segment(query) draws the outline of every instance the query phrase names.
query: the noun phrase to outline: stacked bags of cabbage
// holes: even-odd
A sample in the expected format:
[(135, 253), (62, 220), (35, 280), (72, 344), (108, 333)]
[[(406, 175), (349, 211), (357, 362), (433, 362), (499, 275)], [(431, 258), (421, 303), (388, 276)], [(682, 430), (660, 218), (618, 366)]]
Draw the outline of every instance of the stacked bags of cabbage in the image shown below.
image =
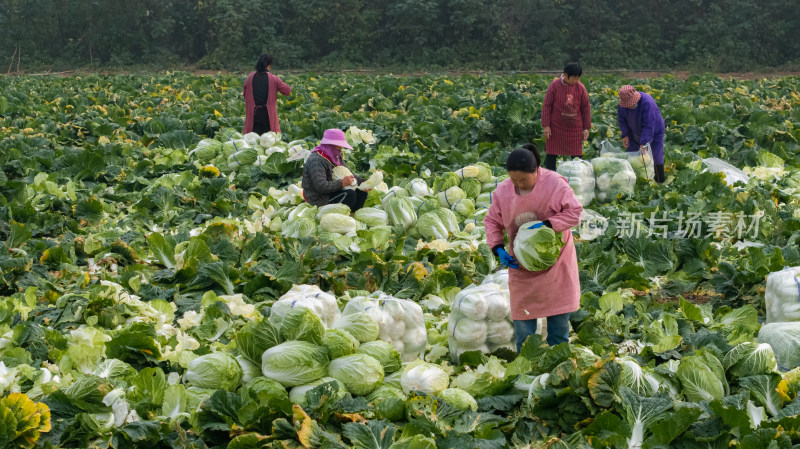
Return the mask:
[(514, 330), (510, 312), (510, 298), (508, 288), (493, 282), (476, 285), (472, 285), (459, 292), (455, 297), (451, 305), (451, 311), (448, 324), (448, 343), (451, 356), (456, 364), (462, 353), (476, 350), (486, 353), (490, 353), (500, 348), (514, 348)]
[[(359, 339), (362, 339), (361, 331), (364, 338), (378, 339), (389, 343), (400, 354), (403, 361), (411, 361), (423, 356), (427, 342), (427, 333), (424, 322), (422, 308), (416, 303), (408, 300), (395, 298), (379, 291), (366, 296), (358, 296), (350, 299), (343, 309), (341, 318), (333, 327), (346, 329)], [(367, 328), (363, 323), (369, 319), (377, 323), (377, 328)]]
[(582, 206), (587, 206), (595, 197), (595, 178), (591, 162), (579, 159), (575, 159), (570, 161), (566, 161), (560, 164), (557, 169), (557, 173), (561, 174), (568, 182)]

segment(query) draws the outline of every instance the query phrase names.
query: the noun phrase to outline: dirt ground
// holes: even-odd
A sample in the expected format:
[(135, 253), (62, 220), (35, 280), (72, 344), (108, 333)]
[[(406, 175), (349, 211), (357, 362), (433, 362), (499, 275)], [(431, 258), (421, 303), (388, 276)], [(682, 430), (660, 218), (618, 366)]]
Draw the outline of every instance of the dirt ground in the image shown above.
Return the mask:
[[(480, 75), (484, 73), (496, 73), (500, 74), (507, 73), (554, 74), (558, 71), (522, 71), (508, 72), (457, 71), (459, 70), (430, 72), (418, 71), (406, 73), (393, 72), (384, 70), (362, 69), (354, 69), (352, 70), (331, 71), (327, 73), (377, 74), (390, 74), (398, 76), (422, 76), (429, 73), (444, 74), (455, 76), (466, 74)], [(640, 71), (607, 70), (592, 73), (607, 74), (614, 74), (626, 78), (656, 78), (664, 75), (671, 74), (678, 80), (685, 80), (694, 73), (689, 71)], [(721, 78), (730, 78), (742, 80), (749, 80), (765, 78), (780, 78), (790, 76), (800, 76), (800, 71), (791, 71), (777, 70), (774, 71), (716, 73)], [(110, 70), (106, 71), (96, 71), (78, 69), (69, 71), (32, 73), (20, 72), (19, 75), (38, 76), (51, 76), (68, 77), (96, 73), (105, 75), (126, 74), (131, 72)], [(229, 75), (237, 73), (223, 70), (189, 70), (196, 75)], [(306, 73), (309, 71), (286, 70), (280, 72), (286, 74), (299, 74)], [(16, 75), (17, 73), (11, 72), (6, 75)]]

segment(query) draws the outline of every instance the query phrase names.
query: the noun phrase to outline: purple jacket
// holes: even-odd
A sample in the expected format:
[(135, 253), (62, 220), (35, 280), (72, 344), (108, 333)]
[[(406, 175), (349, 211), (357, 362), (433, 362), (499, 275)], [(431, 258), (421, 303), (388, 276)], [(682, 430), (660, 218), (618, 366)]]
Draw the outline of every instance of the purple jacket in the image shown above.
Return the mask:
[[(665, 129), (665, 122), (661, 115), (660, 111), (653, 98), (648, 93), (640, 92), (641, 97), (635, 109), (625, 108), (618, 106), (618, 122), (623, 137), (629, 137), (629, 143), (627, 151), (635, 151), (639, 150), (640, 145), (651, 143), (654, 153), (658, 150), (663, 151), (663, 136)], [(661, 148), (655, 148), (658, 144), (659, 139)], [(656, 136), (661, 137), (654, 142)]]

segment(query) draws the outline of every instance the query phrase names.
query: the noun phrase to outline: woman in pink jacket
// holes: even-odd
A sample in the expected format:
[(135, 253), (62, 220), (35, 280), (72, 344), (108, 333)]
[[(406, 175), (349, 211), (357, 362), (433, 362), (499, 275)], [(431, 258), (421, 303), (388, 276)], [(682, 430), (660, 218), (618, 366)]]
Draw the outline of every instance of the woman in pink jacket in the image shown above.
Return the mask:
[[(565, 178), (553, 171), (541, 167), (540, 155), (535, 145), (529, 144), (511, 152), (505, 165), (510, 178), (499, 183), (493, 195), (493, 200), (484, 221), (488, 244), (504, 266), (509, 267), (509, 283), (511, 303), (511, 313), (514, 324), (518, 352), (528, 336), (536, 332), (537, 318), (547, 317), (547, 343), (552, 346), (569, 340), (569, 314), (579, 309), (580, 287), (576, 253), (570, 228), (578, 225), (582, 207)], [(531, 272), (520, 266), (516, 259), (504, 247), (504, 232), (509, 235), (509, 250), (513, 252), (513, 243), (521, 225), (533, 221), (540, 221), (557, 232), (563, 231), (564, 246), (555, 264), (547, 270)]]
[(277, 113), (277, 92), (288, 96), (291, 92), (291, 88), (278, 77), (269, 72), (273, 59), (271, 55), (265, 53), (260, 56), (255, 67), (256, 71), (249, 74), (244, 84), (243, 90), (246, 106), (246, 113), (243, 134), (254, 132), (261, 134), (271, 131), (281, 133)]

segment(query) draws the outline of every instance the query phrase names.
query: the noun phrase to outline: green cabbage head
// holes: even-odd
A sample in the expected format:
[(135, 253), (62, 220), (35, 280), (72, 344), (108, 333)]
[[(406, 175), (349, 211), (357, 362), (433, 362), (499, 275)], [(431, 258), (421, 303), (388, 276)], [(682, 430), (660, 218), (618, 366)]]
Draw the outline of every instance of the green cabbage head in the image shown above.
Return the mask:
[(514, 242), (514, 255), (523, 267), (530, 271), (540, 271), (548, 269), (555, 264), (564, 245), (562, 238), (562, 232), (557, 233), (545, 225), (535, 229), (527, 229), (531, 226), (540, 222), (534, 221), (523, 224), (520, 228)]
[(231, 391), (235, 390), (238, 386), (242, 378), (242, 370), (238, 362), (234, 357), (222, 352), (214, 352), (196, 358), (190, 363), (185, 374), (185, 380), (192, 386), (202, 388), (219, 389)]
[(322, 378), (326, 374), (328, 362), (327, 350), (324, 346), (320, 346), (304, 341), (288, 341), (264, 351), (262, 358), (262, 371), (265, 376), (277, 381), (286, 387), (290, 387), (307, 384)]
[(383, 383), (384, 377), (383, 365), (374, 358), (368, 355), (359, 353), (331, 360), (328, 371), (330, 376), (342, 382), (353, 395), (366, 395), (372, 392)]
[(478, 405), (475, 399), (467, 392), (458, 388), (448, 388), (440, 392), (438, 396), (442, 398), (447, 403), (461, 410), (470, 410), (477, 411)]

